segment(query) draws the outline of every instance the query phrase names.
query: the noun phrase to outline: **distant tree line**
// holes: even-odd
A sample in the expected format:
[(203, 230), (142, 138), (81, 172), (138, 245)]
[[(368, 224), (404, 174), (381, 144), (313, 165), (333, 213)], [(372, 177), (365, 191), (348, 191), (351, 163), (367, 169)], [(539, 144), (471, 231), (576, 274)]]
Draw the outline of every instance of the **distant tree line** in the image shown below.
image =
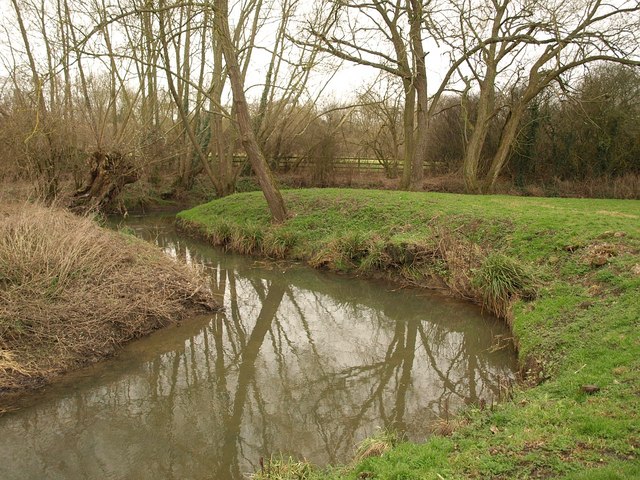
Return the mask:
[[(600, 65), (588, 71), (570, 87), (552, 88), (535, 97), (529, 104), (519, 124), (512, 148), (502, 172), (519, 186), (539, 181), (562, 180), (605, 179), (640, 174), (640, 103), (636, 101), (640, 92), (640, 71), (636, 68), (619, 65)], [(476, 98), (463, 99), (449, 97), (450, 107), (436, 118), (433, 124), (433, 148), (429, 159), (441, 162), (447, 172), (457, 171), (462, 168), (467, 136), (467, 115), (475, 116)], [(506, 110), (493, 118), (482, 152), (483, 161), (477, 166), (482, 173), (490, 168), (489, 159), (493, 158), (499, 147), (501, 130), (508, 114)]]

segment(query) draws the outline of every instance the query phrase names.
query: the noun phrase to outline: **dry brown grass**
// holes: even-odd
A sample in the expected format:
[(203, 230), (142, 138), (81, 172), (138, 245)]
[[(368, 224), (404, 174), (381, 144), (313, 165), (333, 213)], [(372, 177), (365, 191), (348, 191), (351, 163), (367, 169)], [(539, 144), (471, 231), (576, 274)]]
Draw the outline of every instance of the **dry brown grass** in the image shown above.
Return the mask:
[(619, 177), (612, 178), (604, 177), (569, 181), (565, 180), (555, 179), (547, 186), (545, 194), (549, 196), (574, 197), (599, 198), (636, 199), (640, 199), (640, 174), (628, 173)]
[(43, 384), (65, 370), (109, 356), (123, 343), (173, 322), (198, 309), (210, 309), (215, 307), (202, 279), (197, 272), (165, 256), (154, 247), (134, 238), (100, 228), (92, 220), (75, 216), (67, 212), (28, 204), (18, 205), (0, 205), (0, 394)]
[(4, 204), (9, 202), (26, 201), (30, 198), (34, 197), (34, 187), (30, 183), (23, 179), (6, 175), (4, 176), (0, 175), (0, 204)]
[(472, 272), (481, 264), (487, 253), (480, 245), (465, 240), (443, 228), (438, 228), (435, 233), (438, 240), (438, 248), (439, 254), (445, 262), (449, 273), (446, 279), (446, 283), (450, 291), (456, 296), (481, 303), (477, 290), (472, 283)]
[(450, 418), (440, 418), (434, 422), (431, 427), (431, 432), (436, 435), (443, 436), (450, 436), (462, 427), (467, 425), (469, 422), (466, 417), (458, 416)]
[(388, 430), (381, 430), (372, 436), (364, 439), (357, 447), (354, 459), (355, 462), (360, 462), (366, 458), (377, 457), (381, 457), (399, 443), (399, 438), (396, 432)]

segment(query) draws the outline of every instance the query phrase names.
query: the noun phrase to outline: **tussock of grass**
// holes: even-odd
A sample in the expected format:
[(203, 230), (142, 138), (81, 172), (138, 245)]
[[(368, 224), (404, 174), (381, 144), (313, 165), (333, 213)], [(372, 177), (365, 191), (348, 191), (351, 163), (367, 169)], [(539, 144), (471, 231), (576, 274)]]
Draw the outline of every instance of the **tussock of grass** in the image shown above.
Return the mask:
[(357, 447), (354, 459), (356, 462), (360, 462), (365, 459), (372, 457), (380, 457), (397, 445), (399, 441), (397, 433), (393, 431), (382, 429), (374, 435), (363, 440)]
[(358, 269), (364, 270), (370, 268), (372, 263), (380, 260), (381, 252), (372, 257), (370, 254), (370, 246), (368, 237), (365, 233), (359, 232), (355, 232), (336, 237), (331, 240), (312, 257), (308, 260), (310, 265), (316, 268), (321, 267), (327, 267), (334, 270), (345, 271), (352, 271)]
[(431, 428), (432, 433), (436, 435), (446, 437), (451, 435), (459, 429), (467, 424), (467, 420), (463, 417), (453, 416), (455, 417), (441, 418), (435, 421)]
[(292, 232), (279, 230), (268, 231), (264, 237), (260, 245), (261, 248), (256, 248), (255, 254), (261, 252), (264, 256), (275, 259), (284, 259), (294, 246), (296, 245), (297, 241), (296, 235)]
[(154, 247), (127, 235), (102, 229), (89, 219), (77, 217), (67, 212), (31, 205), (0, 206), (0, 350), (0, 393), (41, 385), (56, 375), (75, 366), (94, 361), (111, 354), (123, 343), (179, 319), (194, 309), (213, 308), (208, 291), (197, 272), (166, 257)]
[(516, 260), (499, 253), (490, 253), (473, 277), (473, 284), (481, 291), (483, 305), (505, 319), (510, 312), (511, 304), (514, 300), (522, 298), (528, 300), (535, 298), (536, 294), (535, 281), (533, 275), (528, 268)]
[[(265, 238), (278, 235), (296, 238), (286, 251), (286, 258), (305, 261), (317, 266), (354, 272), (383, 274), (416, 286), (444, 286), (456, 295), (473, 300), (509, 320), (517, 342), (522, 370), (529, 383), (509, 391), (502, 403), (483, 409), (468, 408), (462, 422), (452, 417), (424, 444), (400, 443), (380, 457), (371, 456), (351, 465), (329, 471), (313, 470), (312, 478), (436, 479), (441, 478), (640, 478), (640, 394), (640, 322), (640, 205), (639, 201), (534, 198), (323, 189), (284, 192), (292, 217), (281, 225), (271, 225), (263, 198), (259, 193), (234, 195), (179, 214), (181, 225), (202, 236), (222, 222), (243, 231), (260, 228)], [(593, 394), (584, 393), (581, 385), (596, 385), (601, 389)]]
[(299, 461), (289, 457), (275, 456), (262, 464), (261, 470), (250, 475), (251, 480), (306, 480), (312, 478), (314, 473), (312, 465), (305, 461)]

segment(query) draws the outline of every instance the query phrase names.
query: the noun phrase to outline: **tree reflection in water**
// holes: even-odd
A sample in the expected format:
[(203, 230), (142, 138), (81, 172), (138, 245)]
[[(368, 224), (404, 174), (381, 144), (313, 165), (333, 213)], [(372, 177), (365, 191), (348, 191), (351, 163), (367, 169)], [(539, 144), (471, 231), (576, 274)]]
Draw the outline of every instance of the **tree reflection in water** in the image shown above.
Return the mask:
[(259, 457), (281, 452), (325, 464), (345, 461), (353, 452), (354, 444), (380, 427), (396, 428), (416, 441), (425, 437), (428, 423), (468, 402), (491, 401), (498, 393), (501, 380), (513, 378), (514, 354), (509, 348), (492, 352), (493, 335), (506, 333), (502, 324), (482, 317), (475, 307), (415, 291), (389, 291), (386, 285), (324, 274), (304, 268), (275, 265), (257, 267), (253, 260), (224, 254), (200, 244), (176, 237), (169, 225), (156, 220), (152, 229), (139, 220), (133, 226), (141, 236), (155, 239), (169, 254), (206, 267), (213, 290), (225, 304), (225, 312), (210, 318), (195, 319), (135, 343), (113, 361), (91, 368), (50, 389), (35, 403), (0, 419), (0, 478), (197, 478), (238, 479), (258, 466)]

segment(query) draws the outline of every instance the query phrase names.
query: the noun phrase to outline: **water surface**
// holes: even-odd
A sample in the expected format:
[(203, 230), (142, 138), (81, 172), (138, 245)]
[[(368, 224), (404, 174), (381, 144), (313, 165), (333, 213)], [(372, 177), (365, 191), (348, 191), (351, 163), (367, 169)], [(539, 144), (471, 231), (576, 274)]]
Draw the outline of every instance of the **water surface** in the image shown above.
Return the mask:
[(420, 290), (401, 289), (389, 284), (339, 276), (289, 264), (271, 263), (229, 254), (175, 234), (171, 217), (130, 218), (126, 223), (136, 234), (161, 245), (169, 255), (205, 267), (212, 288), (226, 309), (221, 313), (192, 319), (130, 344), (118, 357), (75, 373), (27, 400), (19, 411), (0, 417), (0, 479), (196, 479), (237, 480), (258, 468), (260, 458), (282, 453), (325, 465), (349, 460), (357, 442), (383, 428), (395, 428), (418, 442), (427, 436), (429, 424), (468, 403), (491, 402), (499, 395), (500, 386), (514, 377), (515, 357), (504, 325), (475, 306)]

